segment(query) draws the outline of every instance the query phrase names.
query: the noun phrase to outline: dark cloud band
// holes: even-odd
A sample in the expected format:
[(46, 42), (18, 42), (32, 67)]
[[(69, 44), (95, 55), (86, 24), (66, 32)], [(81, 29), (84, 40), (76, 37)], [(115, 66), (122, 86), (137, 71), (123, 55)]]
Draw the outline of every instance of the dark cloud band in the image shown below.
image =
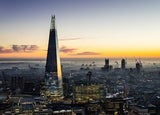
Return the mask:
[(36, 45), (12, 45), (11, 48), (6, 48), (2, 46), (0, 46), (0, 53), (8, 53), (21, 52), (32, 52), (38, 50), (38, 46)]
[(64, 46), (60, 48), (60, 52), (67, 53), (71, 53), (75, 51), (76, 50), (78, 50), (73, 48), (68, 48)]
[(94, 52), (82, 52), (80, 53), (75, 54), (77, 55), (100, 55), (100, 53)]

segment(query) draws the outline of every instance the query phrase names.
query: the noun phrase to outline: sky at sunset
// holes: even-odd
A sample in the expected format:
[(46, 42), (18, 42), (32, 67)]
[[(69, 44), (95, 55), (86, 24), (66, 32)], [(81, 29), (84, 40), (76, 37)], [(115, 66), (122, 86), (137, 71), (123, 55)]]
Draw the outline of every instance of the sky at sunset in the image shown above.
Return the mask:
[(55, 14), (56, 18), (56, 26), (58, 34), (59, 45), (60, 55), (63, 58), (90, 58), (97, 57), (95, 58), (114, 57), (160, 57), (160, 0), (0, 0), (0, 58), (46, 58), (47, 49), (51, 16)]

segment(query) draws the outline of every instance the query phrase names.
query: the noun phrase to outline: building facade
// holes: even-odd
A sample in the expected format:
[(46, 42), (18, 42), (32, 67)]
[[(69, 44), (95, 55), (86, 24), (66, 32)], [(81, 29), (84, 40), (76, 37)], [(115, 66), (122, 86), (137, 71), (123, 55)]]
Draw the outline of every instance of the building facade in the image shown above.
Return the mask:
[(94, 101), (98, 101), (104, 98), (104, 88), (102, 84), (92, 84), (94, 83), (90, 84), (86, 83), (86, 84), (84, 83), (82, 84), (75, 84), (74, 89), (74, 99), (75, 103), (86, 103)]
[(61, 66), (59, 53), (58, 42), (57, 33), (55, 25), (55, 16), (52, 16), (51, 18), (51, 22), (49, 38), (48, 46), (47, 57), (45, 71), (45, 83), (44, 90), (46, 91), (42, 91), (43, 95), (51, 99), (52, 100), (54, 100), (58, 98), (62, 98), (63, 96), (62, 78), (62, 75)]

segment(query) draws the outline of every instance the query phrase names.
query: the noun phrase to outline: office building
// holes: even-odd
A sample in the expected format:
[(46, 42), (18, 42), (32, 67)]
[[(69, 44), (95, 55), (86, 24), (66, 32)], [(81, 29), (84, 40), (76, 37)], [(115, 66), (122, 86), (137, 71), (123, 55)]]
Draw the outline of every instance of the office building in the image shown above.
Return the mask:
[(45, 71), (45, 91), (43, 95), (47, 97), (52, 100), (56, 100), (56, 99), (64, 97), (63, 96), (62, 79), (61, 63), (60, 62), (59, 52), (58, 43), (57, 33), (55, 25), (55, 16), (52, 16), (51, 18), (51, 22), (49, 38), (48, 47), (47, 57)]
[(75, 103), (86, 103), (94, 101), (98, 101), (102, 99), (103, 97), (104, 99), (104, 91), (103, 87), (104, 88), (102, 84), (98, 84), (90, 83), (92, 84), (84, 83), (80, 84), (76, 83), (73, 89), (74, 89), (74, 99)]
[(114, 69), (113, 68), (113, 66), (111, 65), (109, 65), (109, 59), (105, 59), (105, 63), (104, 67), (100, 68), (105, 71), (107, 71)]
[(121, 61), (121, 69), (125, 69), (126, 67), (126, 61), (127, 60), (123, 59)]

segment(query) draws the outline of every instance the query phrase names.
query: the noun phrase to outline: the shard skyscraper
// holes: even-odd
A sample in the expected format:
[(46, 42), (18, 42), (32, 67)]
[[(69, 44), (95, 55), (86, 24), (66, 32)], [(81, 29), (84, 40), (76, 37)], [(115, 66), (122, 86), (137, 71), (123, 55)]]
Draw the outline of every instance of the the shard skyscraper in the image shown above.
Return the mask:
[(45, 96), (50, 97), (50, 99), (55, 99), (63, 97), (63, 93), (62, 80), (62, 75), (60, 59), (59, 52), (58, 42), (57, 33), (55, 26), (55, 16), (52, 16), (51, 19), (51, 23), (49, 37), (48, 48), (46, 64), (45, 71)]

